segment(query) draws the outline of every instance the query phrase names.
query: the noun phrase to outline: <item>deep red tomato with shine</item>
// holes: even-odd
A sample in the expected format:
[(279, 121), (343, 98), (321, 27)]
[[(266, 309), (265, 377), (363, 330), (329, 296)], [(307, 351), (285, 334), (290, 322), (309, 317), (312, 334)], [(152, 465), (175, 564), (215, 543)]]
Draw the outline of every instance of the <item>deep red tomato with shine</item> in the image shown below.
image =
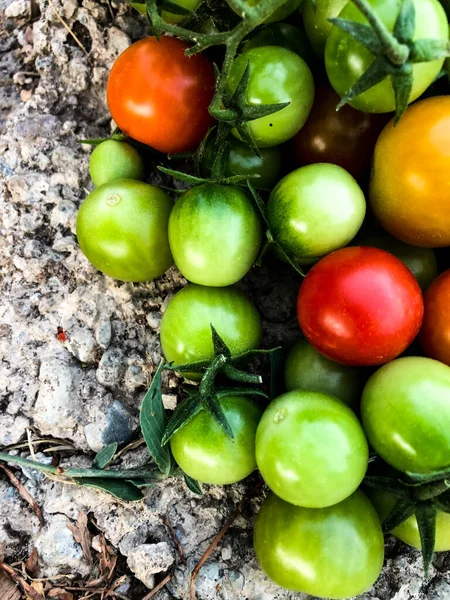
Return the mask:
[(321, 353), (334, 361), (349, 365), (362, 366), (380, 365), (394, 359), (410, 345), (419, 331), (422, 322), (424, 307), (420, 287), (409, 269), (397, 258), (382, 250), (369, 247), (349, 247), (331, 253), (316, 264), (310, 271), (303, 282), (298, 297), (297, 313), (300, 326), (306, 338)]
[(208, 109), (214, 93), (215, 79), (212, 63), (204, 56), (199, 53), (187, 58), (184, 51), (190, 46), (182, 41), (173, 37), (161, 36), (159, 40), (155, 37), (147, 37), (133, 44), (122, 53), (112, 67), (107, 86), (107, 99), (111, 114), (118, 127), (127, 135), (162, 152), (169, 153), (182, 152), (195, 149), (203, 138), (212, 122)]
[(425, 355), (429, 357), (444, 363), (450, 366), (450, 269), (443, 273), (434, 281), (425, 294), (425, 310), (422, 328), (420, 334), (420, 339)]

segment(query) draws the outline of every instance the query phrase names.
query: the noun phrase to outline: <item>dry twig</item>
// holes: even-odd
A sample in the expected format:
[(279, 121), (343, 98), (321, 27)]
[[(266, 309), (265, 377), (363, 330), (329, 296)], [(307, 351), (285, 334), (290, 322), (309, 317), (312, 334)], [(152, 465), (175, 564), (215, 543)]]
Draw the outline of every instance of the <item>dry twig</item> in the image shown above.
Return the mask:
[(167, 518), (163, 515), (159, 514), (159, 517), (165, 526), (168, 531), (171, 538), (173, 542), (176, 547), (179, 557), (181, 563), (186, 565), (186, 561), (183, 549), (179, 540), (173, 528)]
[(155, 596), (170, 580), (173, 574), (169, 573), (154, 589), (141, 599), (144, 600), (149, 600)]
[(82, 43), (70, 27), (64, 20), (58, 12), (53, 3), (52, 0), (48, 0), (49, 4), (55, 15), (75, 41), (80, 48), (82, 49), (86, 56), (88, 53)]
[(23, 590), (28, 597), (32, 600), (45, 600), (44, 597), (40, 594), (20, 576), (8, 565), (0, 561), (0, 570), (8, 574)]
[(11, 482), (16, 488), (21, 496), (30, 506), (38, 518), (42, 526), (46, 523), (45, 522), (40, 508), (34, 499), (26, 489), (19, 481), (10, 469), (4, 465), (0, 464), (0, 469), (3, 470), (10, 480)]

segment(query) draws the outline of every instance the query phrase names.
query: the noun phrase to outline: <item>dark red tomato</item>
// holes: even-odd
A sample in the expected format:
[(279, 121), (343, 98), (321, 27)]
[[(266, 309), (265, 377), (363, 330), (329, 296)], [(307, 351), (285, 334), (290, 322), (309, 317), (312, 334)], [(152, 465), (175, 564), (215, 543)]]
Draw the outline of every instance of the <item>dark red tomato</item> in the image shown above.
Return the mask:
[(338, 96), (330, 86), (322, 85), (317, 89), (312, 110), (306, 123), (293, 139), (293, 148), (299, 166), (317, 163), (332, 163), (342, 167), (359, 180), (369, 172), (370, 162), (377, 138), (387, 121), (385, 116), (361, 112), (346, 105), (336, 112), (336, 107), (340, 100)]
[(420, 334), (420, 339), (422, 347), (426, 356), (442, 362), (450, 366), (450, 270), (447, 270), (438, 277), (428, 289), (425, 295), (425, 310), (422, 328)]
[(158, 39), (154, 37), (148, 37), (133, 44), (122, 53), (112, 67), (107, 86), (107, 99), (111, 114), (118, 127), (129, 136), (162, 152), (169, 153), (182, 152), (195, 149), (203, 138), (212, 122), (208, 109), (214, 93), (215, 80), (213, 66), (205, 56), (198, 54), (188, 57), (184, 54), (189, 45), (176, 38), (163, 36)]
[(354, 366), (377, 365), (385, 363), (395, 358), (409, 346), (419, 331), (423, 316), (424, 307), (420, 287), (409, 269), (397, 258), (382, 250), (369, 247), (348, 247), (334, 252), (319, 261), (310, 271), (303, 282), (299, 293), (297, 311), (300, 326), (306, 338), (320, 353), (337, 362)]

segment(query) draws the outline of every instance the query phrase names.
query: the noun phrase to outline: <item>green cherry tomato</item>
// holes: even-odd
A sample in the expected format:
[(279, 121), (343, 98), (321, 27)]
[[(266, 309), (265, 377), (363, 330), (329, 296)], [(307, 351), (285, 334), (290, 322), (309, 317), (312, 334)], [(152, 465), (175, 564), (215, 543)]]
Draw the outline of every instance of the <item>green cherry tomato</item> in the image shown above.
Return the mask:
[[(273, 46), (266, 46), (248, 50), (237, 57), (233, 63), (228, 81), (229, 91), (234, 92), (249, 63), (249, 80), (247, 88), (247, 102), (251, 105), (265, 105), (289, 102), (289, 104), (277, 112), (248, 122), (249, 127), (258, 147), (269, 147), (278, 145), (293, 137), (301, 128), (307, 119), (312, 107), (314, 96), (314, 83), (312, 75), (305, 61), (293, 52), (284, 48)], [(238, 137), (237, 131), (233, 129), (233, 134)]]
[(371, 376), (366, 385), (362, 396), (361, 411), (363, 426), (371, 445), (384, 460), (398, 470), (406, 472), (425, 473), (445, 468), (450, 466), (450, 367), (431, 359), (420, 357), (403, 357), (395, 360), (383, 366)]
[(362, 491), (358, 491), (338, 504), (322, 509), (301, 508), (287, 503), (273, 494), (268, 496), (261, 507), (256, 519), (254, 534), (254, 543), (257, 559), (264, 572), (278, 585), (287, 589), (323, 598), (342, 599), (355, 596), (369, 590), (380, 574), (384, 558), (384, 540), (379, 518), (374, 508)]
[[(259, 175), (259, 177), (252, 180), (253, 186), (258, 189), (272, 189), (279, 179), (282, 159), (281, 151), (278, 147), (264, 148), (260, 149), (261, 157), (257, 156), (253, 151), (244, 144), (233, 138), (228, 141), (229, 145), (229, 153), (227, 159), (225, 170), (225, 176), (242, 175), (248, 176), (255, 175)], [(206, 176), (211, 176), (211, 172), (216, 154), (216, 150), (215, 145), (211, 143), (206, 147), (202, 162), (202, 168)]]
[(114, 180), (121, 179), (127, 179), (142, 180), (144, 177), (144, 164), (142, 159), (137, 150), (127, 143), (110, 139), (103, 142), (94, 149), (90, 157), (89, 167), (91, 179), (96, 187)]
[[(337, 93), (342, 96), (351, 88), (375, 60), (373, 54), (341, 29), (333, 27), (326, 42), (325, 57), (326, 70), (331, 84)], [(448, 40), (448, 24), (444, 10), (438, 0), (414, 0), (416, 17), (414, 39), (429, 39)], [(381, 82), (356, 98), (350, 103), (354, 108), (367, 112), (383, 113), (395, 111), (395, 99), (390, 77)], [(409, 103), (416, 99), (429, 87), (441, 70), (444, 59), (413, 64), (413, 85), (409, 99)], [(384, 23), (389, 31), (393, 30), (403, 0), (368, 0), (378, 16)], [(353, 2), (348, 2), (338, 17), (360, 23), (368, 22)]]
[(361, 369), (338, 364), (321, 355), (306, 339), (300, 339), (292, 348), (286, 360), (284, 371), (285, 386), (288, 391), (299, 389), (316, 391), (335, 396), (352, 408), (358, 408), (364, 384), (364, 378)]
[(324, 163), (305, 166), (290, 173), (282, 179), (272, 191), (267, 207), (267, 216), (270, 230), (275, 240), (294, 261), (306, 258), (322, 256), (348, 244), (357, 233), (363, 222), (366, 210), (364, 194), (354, 178), (346, 171), (337, 165)]
[(271, 402), (261, 418), (256, 437), (256, 458), (259, 469), (266, 483), (280, 498), (295, 505), (313, 508), (320, 508), (336, 504), (352, 494), (359, 486), (366, 472), (368, 463), (368, 445), (359, 421), (351, 409), (335, 397), (314, 391), (296, 390), (280, 396)]
[[(266, 19), (265, 23), (271, 23), (281, 21), (291, 14), (292, 12), (302, 4), (303, 0), (287, 0), (283, 5), (274, 12), (271, 16)], [(256, 6), (261, 0), (247, 0), (247, 5), (250, 7)], [(235, 11), (233, 4), (229, 6)], [(239, 14), (236, 10), (235, 13)]]
[[(391, 532), (394, 536), (410, 546), (421, 549), (421, 541), (416, 517), (413, 515), (406, 520), (393, 530)], [(441, 511), (437, 511), (436, 518), (436, 537), (434, 550), (437, 552), (450, 551), (450, 514)], [(397, 503), (397, 499), (388, 493), (380, 490), (371, 490), (369, 496), (377, 511), (382, 521), (385, 519)]]
[(182, 195), (174, 206), (169, 221), (169, 240), (172, 253), (176, 264), (181, 273), (191, 282), (208, 286), (221, 287), (236, 283), (247, 273), (256, 260), (262, 240), (262, 228), (257, 210), (246, 193), (238, 187), (207, 183), (191, 188)]
[(186, 474), (202, 483), (209, 484), (223, 485), (235, 483), (245, 478), (256, 468), (255, 449), (255, 439), (256, 429), (261, 416), (261, 410), (255, 402), (246, 396), (225, 396), (219, 402), (234, 435), (234, 440), (230, 439), (208, 410), (203, 409), (171, 437), (170, 446), (174, 457), (178, 465)]
[(77, 217), (76, 232), (81, 249), (90, 262), (99, 270), (105, 274), (116, 279), (135, 282), (151, 280), (163, 274), (173, 263), (168, 237), (168, 225), (169, 215), (172, 208), (172, 201), (163, 191), (151, 185), (136, 180), (125, 179), (103, 184), (90, 193), (81, 206)]
[(273, 23), (251, 34), (247, 40), (243, 43), (242, 51), (245, 51), (263, 46), (279, 46), (292, 51), (300, 56), (308, 63), (311, 61), (311, 49), (308, 41), (305, 35), (301, 29), (292, 25), (285, 23)]
[(337, 17), (349, 0), (305, 0), (302, 13), (306, 33), (315, 53), (321, 56), (324, 54), (326, 41), (330, 33), (333, 26), (329, 19)]
[(179, 365), (213, 358), (213, 347), (210, 324), (212, 324), (229, 348), (233, 356), (258, 347), (261, 341), (262, 333), (260, 316), (254, 305), (241, 292), (234, 288), (220, 288), (204, 287), (193, 284), (189, 284), (175, 295), (168, 304), (161, 322), (160, 334), (162, 349), (167, 360)]

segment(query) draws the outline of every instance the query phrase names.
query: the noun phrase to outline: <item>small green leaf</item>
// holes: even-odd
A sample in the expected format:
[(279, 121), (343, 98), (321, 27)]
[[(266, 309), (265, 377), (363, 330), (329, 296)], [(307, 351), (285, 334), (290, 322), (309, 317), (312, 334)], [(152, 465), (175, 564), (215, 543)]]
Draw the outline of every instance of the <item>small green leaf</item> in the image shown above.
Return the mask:
[(262, 384), (262, 377), (258, 375), (246, 372), (237, 368), (230, 364), (225, 364), (222, 370), (225, 375), (231, 380), (239, 383), (254, 384)]
[(162, 3), (162, 10), (166, 11), (166, 12), (180, 16), (193, 16), (194, 12), (170, 0), (164, 0)]
[(284, 255), (285, 259), (297, 273), (303, 277), (305, 277), (305, 274), (302, 268), (299, 266), (297, 264), (286, 252), (282, 247), (281, 245), (276, 242), (274, 242), (275, 245), (280, 253)]
[(140, 13), (145, 16), (147, 15), (147, 10), (146, 5), (145, 3), (131, 2), (130, 1), (131, 6)]
[(250, 73), (250, 61), (247, 61), (247, 63), (240, 80), (231, 98), (231, 105), (241, 110), (247, 103), (247, 89), (249, 81)]
[(347, 33), (354, 39), (361, 44), (376, 56), (379, 56), (383, 51), (383, 47), (378, 37), (370, 25), (340, 18), (331, 18), (327, 20), (346, 33)]
[(376, 58), (365, 72), (346, 93), (342, 98), (337, 107), (337, 111), (343, 106), (382, 81), (395, 69), (388, 60), (382, 56)]
[(394, 74), (391, 75), (391, 79), (394, 92), (396, 109), (395, 124), (397, 124), (407, 108), (413, 85), (413, 68), (411, 62), (407, 62), (397, 69)]
[(253, 388), (237, 387), (231, 388), (225, 387), (217, 389), (215, 393), (217, 400), (221, 400), (226, 397), (235, 396), (254, 396), (263, 397), (264, 399), (268, 399), (267, 394), (261, 390)]
[(387, 515), (382, 524), (383, 532), (389, 533), (415, 513), (416, 503), (409, 497), (405, 498), (399, 499), (389, 514)]
[(220, 336), (214, 327), (211, 322), (210, 325), (212, 335), (212, 339), (214, 350), (215, 355), (217, 356), (221, 354), (227, 357), (231, 357), (231, 352), (226, 344)]
[(157, 166), (158, 170), (179, 180), (189, 184), (194, 185), (200, 184), (208, 182), (208, 179), (203, 178), (194, 176), (175, 170), (167, 168), (162, 166)]
[(199, 413), (202, 408), (201, 402), (197, 393), (196, 395), (192, 395), (182, 401), (177, 407), (174, 412), (165, 429), (161, 444), (165, 445), (176, 432), (177, 431), (186, 424), (195, 416)]
[(266, 208), (259, 194), (254, 187), (250, 180), (248, 180), (247, 185), (252, 197), (255, 204), (264, 222), (268, 227), (268, 222), (266, 214)]
[(433, 500), (433, 504), (437, 510), (439, 510), (443, 512), (450, 513), (450, 493), (446, 492), (434, 499)]
[(191, 492), (198, 495), (203, 495), (203, 492), (198, 482), (190, 477), (185, 473), (183, 473), (183, 475), (186, 485)]
[(271, 353), (276, 352), (283, 348), (280, 346), (269, 349), (257, 349), (249, 350), (234, 356), (232, 360), (232, 364), (236, 364), (256, 358), (268, 355), (270, 356)]
[(428, 579), (430, 565), (433, 557), (435, 545), (436, 533), (436, 511), (432, 505), (433, 504), (427, 502), (417, 505), (415, 513), (420, 536), (422, 553), (425, 575)]
[(177, 365), (170, 364), (166, 364), (165, 369), (168, 370), (177, 372), (182, 373), (203, 373), (209, 365), (211, 361), (199, 361), (193, 363)]
[(208, 409), (211, 414), (218, 424), (230, 439), (234, 441), (234, 435), (224, 412), (221, 406), (217, 396), (214, 392), (213, 394), (207, 396), (205, 400)]
[(136, 487), (139, 488), (151, 487), (155, 485), (155, 483), (161, 481), (161, 479), (155, 479), (155, 481), (146, 480), (142, 479), (131, 479), (127, 481)]
[(96, 138), (92, 139), (81, 139), (77, 141), (81, 144), (96, 146), (99, 145), (105, 141), (106, 141), (110, 138)]
[(250, 148), (254, 154), (260, 158), (262, 158), (261, 152), (256, 143), (255, 139), (248, 123), (246, 122), (240, 122), (236, 124), (236, 129), (240, 136), (244, 144)]
[(450, 477), (450, 468), (447, 467), (446, 469), (439, 470), (428, 473), (420, 473), (406, 472), (407, 477), (415, 484), (429, 483), (446, 479)]
[(416, 14), (414, 4), (412, 0), (403, 0), (400, 11), (395, 24), (393, 33), (399, 42), (405, 44), (412, 41), (415, 31)]
[(279, 103), (259, 105), (251, 105), (249, 104), (242, 108), (241, 115), (241, 119), (247, 122), (255, 120), (275, 113), (280, 111), (285, 107), (289, 106), (290, 102), (282, 102), (284, 103)]
[(89, 487), (104, 491), (119, 499), (130, 501), (137, 501), (143, 499), (143, 494), (132, 484), (126, 481), (97, 478), (91, 478), (87, 479), (73, 479), (77, 484), (84, 487)]
[(106, 446), (98, 453), (94, 459), (92, 466), (97, 469), (102, 469), (109, 465), (111, 461), (116, 453), (118, 448), (118, 442), (113, 443)]
[(398, 480), (392, 477), (374, 476), (365, 476), (363, 483), (368, 487), (386, 492), (398, 499), (402, 499), (410, 497), (410, 491), (405, 484)]
[(163, 446), (162, 440), (167, 420), (162, 398), (161, 385), (161, 373), (165, 363), (162, 360), (153, 378), (152, 383), (143, 400), (140, 411), (140, 423), (143, 436), (150, 454), (155, 461), (161, 472), (167, 475), (170, 471), (172, 459), (169, 448)]
[(444, 58), (450, 56), (450, 42), (447, 40), (421, 39), (412, 43), (411, 47), (411, 51), (409, 59), (411, 62), (416, 63), (426, 62), (443, 59)]

